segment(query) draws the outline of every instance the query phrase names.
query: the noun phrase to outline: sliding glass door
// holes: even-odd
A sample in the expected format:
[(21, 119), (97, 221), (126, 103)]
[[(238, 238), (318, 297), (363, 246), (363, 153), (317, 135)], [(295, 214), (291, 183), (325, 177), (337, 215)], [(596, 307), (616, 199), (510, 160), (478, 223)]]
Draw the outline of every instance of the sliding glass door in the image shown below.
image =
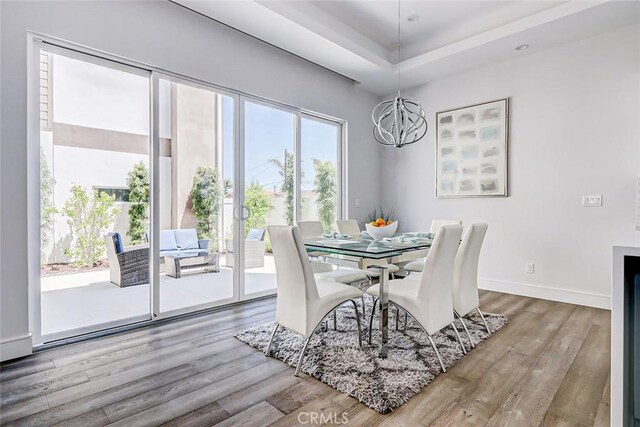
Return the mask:
[(249, 298), (274, 292), (276, 288), (275, 265), (266, 229), (270, 225), (292, 225), (295, 219), (296, 189), (295, 145), (296, 137), (296, 115), (289, 111), (253, 101), (244, 101), (244, 197), (242, 218), (244, 231), (244, 295)]
[(341, 124), (311, 116), (279, 106), (241, 98), (243, 104), (244, 192), (242, 218), (244, 233), (244, 277), (242, 297), (249, 298), (272, 293), (276, 291), (275, 265), (266, 228), (271, 225), (293, 225), (299, 221), (320, 221), (326, 232), (335, 231), (335, 220), (341, 218), (341, 190), (342, 176), (341, 172), (342, 128)]
[(158, 225), (159, 246), (156, 253), (159, 263), (157, 294), (159, 299), (157, 309), (161, 315), (191, 311), (237, 300), (234, 272), (238, 252), (234, 245), (234, 152), (235, 100), (233, 96), (214, 90), (210, 87), (167, 76), (157, 76), (158, 82), (158, 173), (154, 175), (158, 187), (156, 208), (159, 212)]
[(38, 58), (40, 207), (40, 289), (36, 296), (36, 340), (48, 341), (130, 323), (150, 319), (149, 251), (145, 237), (150, 225), (148, 213), (148, 171), (150, 159), (150, 72), (51, 47), (40, 49)]
[(341, 200), (340, 196), (341, 180), (340, 168), (341, 150), (341, 126), (337, 123), (310, 117), (304, 115), (301, 119), (300, 145), (301, 185), (301, 195), (300, 220), (307, 221), (320, 221), (325, 232), (335, 231), (335, 220), (341, 218)]
[(38, 184), (29, 206), (39, 206), (30, 219), (30, 230), (39, 230), (37, 239), (30, 239), (31, 318), (35, 344), (39, 344), (139, 322), (154, 320), (276, 293), (275, 265), (267, 231), (269, 225), (293, 225), (299, 220), (319, 220), (328, 232), (341, 215), (342, 161), (342, 124), (273, 102), (258, 99), (148, 67), (142, 68), (36, 41), (29, 86), (32, 123), (30, 127), (30, 181)]

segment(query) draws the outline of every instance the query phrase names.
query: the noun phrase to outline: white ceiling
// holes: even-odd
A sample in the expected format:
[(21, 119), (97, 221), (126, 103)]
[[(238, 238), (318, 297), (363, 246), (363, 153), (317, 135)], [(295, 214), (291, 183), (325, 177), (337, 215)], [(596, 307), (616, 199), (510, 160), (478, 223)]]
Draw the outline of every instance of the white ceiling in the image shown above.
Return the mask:
[[(396, 71), (401, 70), (401, 86), (405, 88), (423, 84), (428, 81), (506, 60), (631, 24), (640, 22), (640, 2), (620, 0), (527, 1), (451, 0), (401, 1), (400, 6), (401, 55), (398, 59), (398, 0), (392, 0), (173, 0), (179, 4), (355, 80), (372, 92), (382, 96), (394, 91), (397, 83)], [(515, 47), (526, 42), (531, 47), (524, 51), (515, 51)], [(420, 17), (411, 23), (407, 18), (416, 14)]]
[[(400, 17), (400, 38), (403, 49), (423, 53), (429, 49), (443, 46), (508, 23), (563, 3), (562, 1), (488, 1), (484, 0), (466, 1), (392, 1), (346, 1), (328, 0), (324, 1), (310, 0), (314, 6), (357, 31), (391, 52), (395, 51), (398, 44), (398, 13)], [(418, 21), (409, 21), (408, 16), (418, 15)]]

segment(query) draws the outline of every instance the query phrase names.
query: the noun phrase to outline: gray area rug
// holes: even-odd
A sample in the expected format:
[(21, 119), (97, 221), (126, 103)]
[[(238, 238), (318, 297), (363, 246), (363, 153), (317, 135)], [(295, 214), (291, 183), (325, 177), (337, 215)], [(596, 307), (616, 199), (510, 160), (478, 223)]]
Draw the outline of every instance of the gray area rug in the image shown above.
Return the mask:
[[(333, 330), (333, 320), (328, 321), (329, 329), (319, 328), (311, 340), (301, 370), (338, 390), (356, 398), (364, 404), (381, 413), (388, 413), (406, 402), (434, 379), (442, 371), (437, 358), (425, 335), (410, 318), (408, 327), (403, 331), (404, 314), (400, 314), (400, 331), (395, 331), (395, 309), (390, 309), (388, 359), (378, 359), (378, 344), (377, 314), (374, 319), (372, 346), (367, 345), (368, 321), (372, 306), (372, 299), (365, 297), (367, 318), (363, 325), (363, 348), (358, 347), (356, 322), (353, 306), (345, 304), (338, 309), (338, 331)], [(270, 355), (295, 367), (304, 341), (303, 337), (282, 327), (275, 337)], [(464, 356), (453, 330), (449, 327), (432, 336), (447, 368)], [(236, 333), (236, 339), (264, 352), (275, 324), (270, 322)], [(468, 317), (466, 323), (475, 343), (490, 338), (478, 314)], [(508, 322), (504, 316), (486, 314), (485, 317), (493, 334)], [(468, 351), (470, 346), (460, 322), (455, 321)]]

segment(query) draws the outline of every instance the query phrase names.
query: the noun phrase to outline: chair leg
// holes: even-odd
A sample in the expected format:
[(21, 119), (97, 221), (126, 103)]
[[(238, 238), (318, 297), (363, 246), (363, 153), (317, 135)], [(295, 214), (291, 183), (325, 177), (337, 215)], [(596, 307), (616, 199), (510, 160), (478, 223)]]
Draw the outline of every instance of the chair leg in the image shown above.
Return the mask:
[(333, 312), (333, 327), (336, 332), (337, 330), (337, 307)]
[(371, 316), (370, 317), (369, 328), (368, 341), (369, 345), (371, 345), (372, 339), (372, 330), (373, 320), (377, 303), (379, 299), (374, 297), (373, 303)]
[(359, 315), (359, 311), (356, 303), (355, 300), (350, 300), (353, 304), (356, 317), (358, 333), (358, 341), (359, 347), (362, 347), (362, 338), (361, 323)]
[(486, 328), (488, 333), (491, 334), (490, 328), (489, 327), (483, 314), (479, 308), (478, 306), (476, 309), (480, 316)]
[(464, 353), (466, 356), (467, 352), (466, 349), (463, 343), (460, 335), (453, 321), (451, 324), (451, 326), (455, 332), (456, 335), (463, 351), (463, 355)]
[(298, 362), (294, 376), (298, 376), (300, 370), (304, 355), (306, 352), (308, 345), (313, 334), (313, 332), (305, 341), (301, 352), (299, 358)]
[(399, 318), (400, 312), (398, 307), (396, 307), (395, 318), (395, 330), (398, 331), (399, 329)]
[(280, 325), (276, 323), (276, 324), (271, 335), (265, 354), (269, 358), (271, 346), (275, 336), (280, 326)]
[(408, 323), (408, 314), (405, 310), (404, 317), (404, 329), (406, 330)]
[(435, 343), (430, 335), (430, 334), (427, 333), (427, 335), (428, 339), (432, 346), (435, 352), (442, 369), (443, 373), (446, 373), (446, 369), (443, 363), (442, 357), (441, 356), (437, 348)]
[(466, 323), (462, 317), (460, 316), (458, 312), (454, 310), (454, 312), (455, 316), (459, 319), (469, 339), (471, 348), (473, 348), (475, 347), (475, 343), (474, 343), (472, 338), (467, 327)]
[[(426, 334), (429, 341), (431, 345), (435, 352), (442, 369), (443, 373), (446, 373), (446, 369), (443, 362), (442, 358), (438, 350), (436, 345), (431, 336), (426, 330), (420, 322), (412, 315), (411, 316), (413, 320), (417, 323), (419, 328)], [(408, 314), (408, 311), (404, 310), (406, 311), (404, 312)]]

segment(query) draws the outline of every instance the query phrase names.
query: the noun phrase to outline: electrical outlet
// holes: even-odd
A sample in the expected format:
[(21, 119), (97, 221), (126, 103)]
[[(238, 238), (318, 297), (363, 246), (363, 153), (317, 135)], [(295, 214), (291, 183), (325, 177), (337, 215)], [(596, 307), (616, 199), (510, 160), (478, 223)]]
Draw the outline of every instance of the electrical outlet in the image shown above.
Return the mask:
[(529, 274), (534, 274), (534, 263), (526, 263), (525, 268), (525, 272)]
[(583, 195), (582, 198), (582, 206), (585, 207), (601, 207), (602, 205), (602, 195)]

